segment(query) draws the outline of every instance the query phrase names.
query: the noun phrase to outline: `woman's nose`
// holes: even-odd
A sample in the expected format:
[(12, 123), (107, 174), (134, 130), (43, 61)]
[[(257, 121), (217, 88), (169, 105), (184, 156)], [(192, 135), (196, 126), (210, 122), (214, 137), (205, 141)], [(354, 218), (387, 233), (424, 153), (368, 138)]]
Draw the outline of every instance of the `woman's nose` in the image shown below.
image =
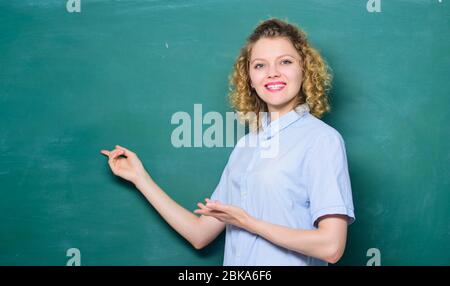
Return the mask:
[(280, 74), (276, 65), (273, 65), (269, 67), (268, 76), (270, 78), (279, 77), (280, 75)]

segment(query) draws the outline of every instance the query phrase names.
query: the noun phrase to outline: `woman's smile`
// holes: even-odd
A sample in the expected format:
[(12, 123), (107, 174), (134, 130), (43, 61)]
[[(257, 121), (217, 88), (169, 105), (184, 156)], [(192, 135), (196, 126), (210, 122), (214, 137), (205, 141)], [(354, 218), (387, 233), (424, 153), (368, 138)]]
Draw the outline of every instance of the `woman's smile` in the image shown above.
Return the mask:
[(286, 85), (286, 83), (284, 82), (270, 82), (266, 84), (265, 87), (269, 92), (275, 93), (280, 91), (284, 89)]

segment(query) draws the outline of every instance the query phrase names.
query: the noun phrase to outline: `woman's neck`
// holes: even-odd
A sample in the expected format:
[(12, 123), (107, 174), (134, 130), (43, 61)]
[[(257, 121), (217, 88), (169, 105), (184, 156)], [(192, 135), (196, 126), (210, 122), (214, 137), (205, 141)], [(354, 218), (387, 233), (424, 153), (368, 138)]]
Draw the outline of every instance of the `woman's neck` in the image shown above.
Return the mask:
[(268, 105), (269, 117), (271, 122), (276, 120), (294, 109), (299, 103), (297, 99), (295, 97), (294, 99), (283, 106), (279, 107), (275, 106), (272, 106)]

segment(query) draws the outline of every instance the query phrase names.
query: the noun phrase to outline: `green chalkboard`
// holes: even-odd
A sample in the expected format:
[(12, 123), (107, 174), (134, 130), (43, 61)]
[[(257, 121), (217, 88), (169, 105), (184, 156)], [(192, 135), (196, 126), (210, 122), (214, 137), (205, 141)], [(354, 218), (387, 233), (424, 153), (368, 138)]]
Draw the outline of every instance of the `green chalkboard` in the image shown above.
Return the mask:
[(136, 152), (157, 183), (175, 200), (189, 210), (195, 210), (197, 202), (209, 197), (217, 184), (232, 147), (174, 147), (170, 137), (176, 126), (170, 122), (172, 117), (178, 110), (194, 116), (194, 104), (202, 104), (202, 114), (213, 111), (224, 115), (232, 111), (227, 101), (228, 79), (234, 60), (246, 37), (261, 20), (276, 17), (296, 23), (306, 31), (312, 44), (322, 53), (334, 72), (334, 84), (330, 95), (333, 111), (322, 119), (337, 129), (345, 139), (357, 221), (350, 227), (346, 252), (339, 265), (450, 265), (450, 156), (449, 147), (450, 3), (444, 0), (382, 1), (353, 0), (262, 1), (258, 0), (126, 1), (81, 0), (79, 13), (64, 0), (0, 1), (0, 265), (67, 265), (77, 249), (81, 255), (81, 265), (222, 265), (224, 234), (204, 250), (197, 251), (163, 221), (159, 215), (134, 187), (113, 175), (100, 151), (119, 144)]

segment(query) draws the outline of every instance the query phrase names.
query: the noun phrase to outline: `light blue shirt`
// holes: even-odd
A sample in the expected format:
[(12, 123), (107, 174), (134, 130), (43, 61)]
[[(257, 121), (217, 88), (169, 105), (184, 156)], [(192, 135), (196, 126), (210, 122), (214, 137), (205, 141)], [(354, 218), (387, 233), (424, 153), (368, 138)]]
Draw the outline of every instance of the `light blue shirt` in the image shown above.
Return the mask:
[[(292, 228), (308, 230), (316, 228), (317, 219), (328, 214), (340, 214), (348, 216), (348, 223), (351, 224), (355, 219), (351, 187), (344, 141), (338, 131), (309, 113), (308, 105), (303, 104), (270, 123), (267, 114), (262, 115), (263, 128), (259, 133), (250, 132), (239, 140), (231, 154), (211, 199), (242, 208), (250, 215), (260, 220)], [(328, 265), (325, 261), (280, 247), (261, 237), (233, 225), (227, 225), (223, 266), (234, 265)], [(273, 150), (269, 153), (265, 144), (269, 144)], [(251, 144), (256, 141), (260, 144)]]

